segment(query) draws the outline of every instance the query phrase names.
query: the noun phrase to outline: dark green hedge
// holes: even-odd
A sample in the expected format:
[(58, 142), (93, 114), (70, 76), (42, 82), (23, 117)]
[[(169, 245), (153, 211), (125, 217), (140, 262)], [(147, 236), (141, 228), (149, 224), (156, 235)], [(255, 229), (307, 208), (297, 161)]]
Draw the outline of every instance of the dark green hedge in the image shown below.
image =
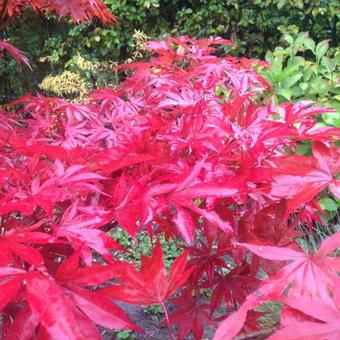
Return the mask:
[[(78, 54), (91, 61), (109, 60), (122, 62), (131, 56), (133, 42), (132, 35), (135, 29), (142, 31), (152, 38), (158, 38), (168, 34), (175, 35), (188, 34), (197, 38), (212, 35), (217, 35), (234, 40), (237, 47), (232, 53), (263, 58), (267, 50), (273, 50), (278, 44), (282, 29), (292, 24), (296, 25), (301, 32), (308, 31), (311, 38), (317, 41), (329, 39), (331, 46), (338, 46), (340, 8), (337, 0), (209, 0), (105, 0), (106, 4), (118, 18), (121, 23), (106, 28), (95, 22), (87, 26), (72, 26), (71, 23), (59, 21), (55, 17), (43, 18), (27, 13), (24, 18), (13, 23), (2, 35), (27, 53), (36, 66), (35, 71), (19, 70), (13, 61), (0, 61), (0, 96), (15, 96), (35, 87), (48, 74), (61, 74), (65, 67), (72, 68), (72, 60)], [(95, 83), (94, 75), (89, 73), (84, 76)]]

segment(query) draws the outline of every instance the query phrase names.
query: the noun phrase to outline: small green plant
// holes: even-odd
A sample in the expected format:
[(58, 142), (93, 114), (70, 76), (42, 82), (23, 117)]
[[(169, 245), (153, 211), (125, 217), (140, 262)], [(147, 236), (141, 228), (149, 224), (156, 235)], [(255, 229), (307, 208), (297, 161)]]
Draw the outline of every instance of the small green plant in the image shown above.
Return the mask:
[(118, 340), (134, 340), (135, 338), (135, 336), (132, 331), (128, 330), (121, 330), (116, 332), (115, 333), (115, 338)]
[[(282, 46), (276, 47), (274, 51), (267, 52), (266, 57), (267, 62), (272, 66), (268, 69), (262, 69), (261, 73), (271, 82), (275, 89), (274, 99), (279, 103), (289, 100), (293, 102), (300, 100), (314, 100), (319, 104), (333, 108), (336, 112), (323, 114), (319, 119), (318, 126), (329, 126), (340, 127), (340, 48), (329, 48), (329, 40), (324, 40), (317, 43), (311, 38), (307, 32), (299, 32), (296, 26), (289, 26), (288, 28), (282, 27), (280, 28), (283, 33), (282, 38)], [(329, 213), (329, 218), (332, 218), (340, 206), (339, 200), (326, 196), (319, 201), (320, 206)], [(297, 144), (297, 152), (302, 155), (311, 155), (311, 144), (307, 142)]]
[(164, 311), (161, 305), (150, 305), (152, 306), (147, 306), (143, 308), (143, 311), (151, 316), (152, 323), (156, 324), (160, 324), (159, 323), (162, 318), (164, 314)]
[(274, 51), (267, 52), (266, 59), (272, 66), (268, 69), (263, 69), (262, 74), (272, 83), (275, 88), (275, 98), (278, 102), (304, 100), (314, 100), (320, 104), (334, 108), (337, 112), (323, 115), (318, 125), (327, 125), (340, 127), (340, 85), (339, 81), (340, 77), (340, 48), (330, 49), (328, 39), (317, 43), (305, 32), (299, 33), (296, 26), (290, 26), (288, 29), (282, 28), (283, 34), (282, 38), (283, 42), (283, 46), (276, 47)]
[[(140, 232), (137, 236), (135, 240), (123, 229), (120, 226), (115, 229), (110, 231), (110, 236), (122, 246), (129, 250), (129, 252), (124, 252), (120, 254), (121, 258), (120, 259), (131, 262), (140, 261), (142, 255), (147, 255), (147, 256), (152, 254), (152, 243), (151, 245), (149, 234), (145, 231)], [(181, 252), (181, 245), (177, 243), (178, 241), (171, 239), (166, 242), (163, 235), (159, 237), (164, 251), (164, 259), (166, 267), (170, 267), (173, 261)]]
[(151, 305), (153, 306), (148, 306), (143, 308), (143, 311), (147, 313), (156, 315), (161, 314), (165, 313), (164, 312), (161, 306), (159, 305)]

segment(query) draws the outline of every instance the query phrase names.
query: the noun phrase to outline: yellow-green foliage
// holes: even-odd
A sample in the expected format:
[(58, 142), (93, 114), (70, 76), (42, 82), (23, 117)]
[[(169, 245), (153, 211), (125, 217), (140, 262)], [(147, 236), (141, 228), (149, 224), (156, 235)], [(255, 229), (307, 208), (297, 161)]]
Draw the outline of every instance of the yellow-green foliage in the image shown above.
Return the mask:
[(50, 92), (59, 96), (75, 95), (81, 97), (86, 93), (90, 86), (87, 81), (78, 74), (68, 71), (64, 71), (62, 74), (54, 76), (50, 75), (44, 78), (43, 81), (39, 84), (39, 88), (47, 92)]
[(111, 71), (113, 67), (119, 65), (115, 62), (108, 60), (110, 61), (92, 61), (85, 58), (79, 54), (77, 54), (73, 59), (66, 64), (67, 68), (69, 66), (76, 66), (79, 70), (84, 71), (90, 71), (94, 73), (102, 71)]
[(133, 62), (144, 57), (144, 54), (147, 49), (147, 43), (150, 38), (143, 31), (135, 30), (133, 36), (133, 46), (134, 50), (132, 54), (132, 57), (126, 60), (125, 62), (128, 63)]

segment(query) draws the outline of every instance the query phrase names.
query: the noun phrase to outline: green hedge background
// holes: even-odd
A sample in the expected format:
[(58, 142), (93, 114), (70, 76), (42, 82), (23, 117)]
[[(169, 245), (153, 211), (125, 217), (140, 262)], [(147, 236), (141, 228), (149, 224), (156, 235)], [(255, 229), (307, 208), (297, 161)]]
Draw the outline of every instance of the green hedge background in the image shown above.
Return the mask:
[[(2, 102), (36, 88), (48, 74), (54, 76), (61, 75), (66, 70), (79, 74), (85, 80), (88, 87), (104, 86), (115, 81), (114, 76), (108, 72), (99, 72), (97, 68), (78, 66), (83, 61), (91, 63), (116, 62), (121, 63), (130, 58), (135, 50), (133, 35), (136, 29), (155, 39), (168, 35), (188, 35), (199, 38), (214, 35), (232, 39), (237, 47), (230, 53), (257, 58), (264, 58), (269, 51), (274, 51), (277, 46), (292, 43), (291, 39), (286, 40), (288, 32), (295, 39), (297, 32), (308, 32), (309, 37), (317, 43), (328, 39), (331, 50), (337, 48), (340, 30), (340, 6), (338, 0), (165, 0), (104, 0), (106, 4), (119, 19), (119, 23), (108, 27), (96, 22), (86, 25), (73, 25), (67, 21), (58, 19), (52, 15), (48, 17), (41, 17), (29, 12), (22, 18), (16, 21), (3, 32), (2, 36), (26, 53), (34, 65), (34, 71), (19, 68), (12, 59), (0, 60), (0, 94)], [(304, 58), (313, 57), (313, 53), (300, 51)], [(287, 92), (284, 96), (293, 97)]]

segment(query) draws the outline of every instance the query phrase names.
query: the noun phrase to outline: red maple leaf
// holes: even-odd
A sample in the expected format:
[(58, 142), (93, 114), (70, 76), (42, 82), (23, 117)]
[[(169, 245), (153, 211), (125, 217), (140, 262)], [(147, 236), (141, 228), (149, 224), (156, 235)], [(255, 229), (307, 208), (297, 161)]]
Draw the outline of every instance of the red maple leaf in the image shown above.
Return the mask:
[(313, 146), (313, 157), (300, 156), (296, 155), (284, 157), (275, 161), (275, 167), (272, 174), (274, 181), (272, 185), (271, 195), (275, 197), (289, 198), (288, 207), (288, 212), (293, 212), (297, 207), (310, 201), (324, 189), (329, 186), (330, 190), (337, 196), (340, 196), (339, 183), (335, 176), (339, 170), (339, 162), (336, 161), (336, 157), (332, 157), (332, 150), (324, 144), (320, 142), (315, 142)]
[(100, 293), (106, 296), (133, 304), (144, 305), (163, 304), (165, 300), (175, 293), (179, 288), (183, 287), (192, 272), (192, 268), (186, 268), (187, 264), (187, 259), (188, 253), (185, 252), (175, 260), (170, 269), (169, 275), (167, 275), (164, 263), (162, 247), (158, 241), (151, 257), (142, 256), (141, 263), (141, 267), (138, 272), (133, 264), (122, 263), (120, 269), (114, 273), (115, 279), (122, 283), (119, 285), (112, 285), (100, 290)]
[(320, 339), (335, 340), (339, 339), (340, 335), (340, 293), (339, 278), (338, 280), (338, 284), (335, 288), (333, 296), (334, 304), (330, 305), (323, 302), (316, 301), (312, 299), (308, 299), (299, 297), (286, 297), (281, 300), (285, 305), (290, 307), (290, 313), (289, 320), (286, 316), (282, 321), (281, 317), (281, 326), (280, 330), (274, 333), (269, 339), (274, 340), (286, 339), (291, 340), (295, 339), (318, 340)]
[[(31, 69), (31, 67), (28, 59), (24, 53), (9, 43), (8, 43), (4, 41), (0, 40), (0, 52), (5, 51), (6, 51), (15, 58), (16, 62), (19, 64), (23, 64), (27, 66)], [(0, 58), (2, 55), (3, 54), (0, 54)]]
[(94, 324), (113, 329), (133, 329), (137, 331), (142, 331), (132, 323), (121, 308), (108, 299), (94, 291), (90, 291), (82, 287), (99, 285), (111, 279), (114, 271), (111, 266), (95, 265), (83, 268), (79, 268), (79, 254), (76, 253), (62, 262), (55, 275), (55, 281), (36, 272), (28, 273), (14, 273), (13, 277), (3, 283), (0, 296), (0, 307), (5, 306), (22, 287), (22, 280), (25, 279), (26, 285), (25, 293), (28, 304), (17, 314), (9, 328), (9, 339), (13, 339), (14, 335), (21, 339), (25, 334), (33, 335), (37, 327), (42, 327), (52, 338), (75, 339), (84, 339), (87, 335), (95, 339), (102, 339)]
[(254, 293), (248, 296), (245, 302), (241, 305), (240, 309), (221, 323), (215, 335), (214, 340), (222, 340), (232, 339), (241, 329), (246, 319), (248, 311), (266, 301), (273, 300), (280, 300), (283, 292), (289, 287), (288, 293), (288, 297), (293, 296), (305, 299), (312, 299), (317, 302), (330, 305), (335, 305), (329, 293), (329, 290), (335, 290), (337, 279), (336, 272), (338, 272), (340, 267), (340, 258), (328, 256), (327, 255), (337, 249), (339, 245), (340, 235), (340, 231), (324, 241), (316, 255), (308, 254), (296, 251), (289, 248), (268, 246), (261, 246), (249, 244), (239, 244), (261, 257), (269, 260), (282, 261), (294, 261), (285, 266), (275, 275), (262, 282), (259, 289)]
[(227, 307), (227, 311), (233, 311), (241, 304), (245, 301), (246, 297), (250, 294), (257, 288), (259, 281), (256, 277), (256, 273), (257, 265), (255, 268), (247, 263), (246, 262), (241, 265), (231, 270), (228, 274), (224, 275), (217, 273), (209, 285), (212, 289), (212, 292), (210, 304), (212, 313), (216, 310), (223, 301)]
[(191, 257), (189, 261), (189, 265), (193, 267), (192, 279), (195, 281), (199, 280), (204, 274), (208, 277), (208, 281), (212, 281), (215, 276), (215, 272), (219, 269), (230, 269), (224, 258), (227, 254), (229, 254), (232, 247), (230, 240), (227, 234), (220, 233), (212, 239), (206, 236), (206, 240), (201, 239), (199, 243), (192, 247), (188, 247)]
[(32, 246), (34, 244), (47, 244), (50, 240), (50, 235), (36, 230), (46, 221), (42, 220), (37, 224), (26, 227), (22, 226), (17, 220), (10, 218), (2, 222), (1, 225), (2, 233), (0, 233), (0, 265), (11, 265), (16, 262), (14, 258), (16, 256), (30, 264), (40, 269), (44, 264), (44, 260), (39, 251)]
[(170, 300), (179, 308), (169, 315), (170, 324), (177, 325), (177, 339), (182, 340), (191, 333), (193, 334), (196, 340), (202, 339), (203, 334), (205, 325), (209, 325), (209, 326), (214, 328), (216, 324), (212, 319), (209, 309), (209, 304), (201, 301), (200, 299), (193, 296), (191, 291), (187, 289), (182, 293), (180, 297), (172, 299)]

